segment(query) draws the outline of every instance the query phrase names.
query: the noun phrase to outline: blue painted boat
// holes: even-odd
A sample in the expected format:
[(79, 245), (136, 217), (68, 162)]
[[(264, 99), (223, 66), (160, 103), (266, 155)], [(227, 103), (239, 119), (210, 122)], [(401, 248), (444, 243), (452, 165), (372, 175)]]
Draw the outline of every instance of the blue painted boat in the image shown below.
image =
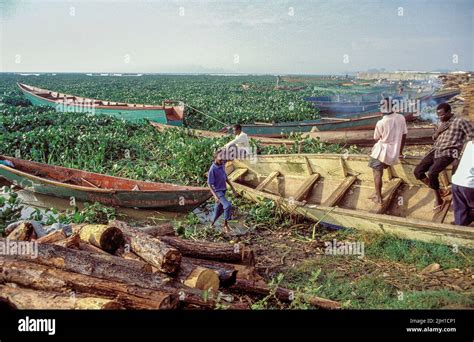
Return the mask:
[(461, 93), (459, 89), (444, 89), (436, 92), (431, 96), (425, 100), (423, 101), (423, 105), (432, 106), (436, 106), (447, 101)]
[(184, 106), (175, 105), (171, 102), (164, 101), (161, 106), (151, 105), (123, 103), (85, 98), (51, 91), (24, 84), (18, 83), (18, 86), (24, 95), (33, 105), (40, 106), (49, 106), (60, 112), (103, 114), (112, 116), (133, 122), (143, 120), (176, 126), (182, 126), (184, 113)]
[(318, 109), (320, 113), (328, 116), (339, 117), (347, 117), (356, 114), (372, 113), (379, 110), (381, 100), (385, 97), (390, 97), (395, 100), (420, 101), (420, 105), (429, 98), (433, 94), (430, 92), (406, 92), (403, 94), (384, 94), (342, 95), (322, 97), (315, 97), (305, 98), (305, 100), (311, 102), (314, 107)]
[[(352, 130), (358, 130), (371, 129), (375, 128), (377, 121), (381, 119), (383, 114), (379, 111), (374, 113), (364, 114), (352, 114), (345, 118), (325, 117), (315, 120), (310, 120), (294, 122), (272, 123), (258, 123), (242, 125), (243, 131), (249, 135), (265, 137), (286, 137), (293, 133), (301, 133), (313, 131), (329, 131)], [(413, 121), (415, 117), (413, 112), (402, 113), (407, 121)]]

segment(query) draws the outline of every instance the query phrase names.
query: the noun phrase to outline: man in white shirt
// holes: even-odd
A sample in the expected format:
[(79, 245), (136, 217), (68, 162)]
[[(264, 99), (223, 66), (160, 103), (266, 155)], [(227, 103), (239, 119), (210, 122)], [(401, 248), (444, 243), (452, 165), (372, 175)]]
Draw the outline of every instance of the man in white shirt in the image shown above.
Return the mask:
[(377, 122), (374, 134), (374, 139), (377, 140), (376, 144), (373, 146), (368, 166), (372, 168), (373, 172), (375, 188), (375, 193), (370, 197), (375, 203), (382, 204), (382, 194), (381, 196), (383, 170), (399, 162), (399, 157), (402, 153), (406, 138), (407, 130), (406, 121), (403, 115), (396, 113), (392, 111), (392, 98), (385, 98), (381, 103), (381, 111), (383, 115), (382, 119)]
[(474, 144), (472, 139), (467, 144), (455, 173), (452, 177), (452, 193), (455, 223), (457, 225), (467, 226), (473, 222), (474, 218), (473, 214), (474, 210)]
[(235, 136), (236, 136), (233, 140), (226, 144), (223, 149), (227, 151), (228, 155), (227, 160), (238, 159), (242, 159), (250, 153), (250, 143), (247, 134), (243, 132), (240, 124), (235, 124), (233, 127)]

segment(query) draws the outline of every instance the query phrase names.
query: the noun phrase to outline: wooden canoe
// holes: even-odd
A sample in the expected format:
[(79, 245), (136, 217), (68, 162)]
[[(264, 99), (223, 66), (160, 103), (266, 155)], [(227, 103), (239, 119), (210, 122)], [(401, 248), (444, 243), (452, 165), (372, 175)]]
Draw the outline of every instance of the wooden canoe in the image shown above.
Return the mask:
[(56, 111), (65, 112), (102, 114), (114, 116), (129, 121), (138, 121), (143, 119), (155, 122), (178, 126), (182, 125), (184, 113), (184, 107), (177, 105), (173, 105), (173, 102), (164, 101), (161, 106), (138, 104), (132, 104), (99, 100), (75, 96), (47, 90), (24, 84), (18, 82), (18, 86), (24, 95), (33, 105), (40, 106), (47, 106), (55, 108)]
[[(294, 145), (295, 141), (290, 139), (274, 138), (270, 138), (248, 135), (252, 138), (258, 141), (261, 145), (266, 146), (279, 146), (283, 145), (288, 146)], [(202, 130), (196, 129), (186, 128), (190, 133), (198, 137), (215, 138), (223, 137), (228, 135), (227, 133)], [(168, 125), (161, 124), (154, 122), (150, 122), (150, 124), (160, 131), (164, 131), (176, 127)]]
[(369, 113), (378, 111), (380, 107), (380, 101), (385, 97), (390, 96), (392, 99), (402, 101), (410, 101), (410, 103), (416, 103), (416, 101), (420, 101), (420, 107), (424, 105), (432, 98), (433, 93), (431, 90), (419, 93), (415, 92), (406, 92), (401, 95), (396, 94), (384, 95), (380, 94), (367, 96), (363, 95), (328, 97), (323, 100), (315, 100), (315, 98), (307, 98), (307, 101), (311, 102), (314, 107), (318, 108), (319, 112), (327, 116), (342, 117), (349, 117), (358, 114)]
[[(452, 226), (453, 216), (450, 204), (450, 198), (446, 198), (447, 203), (439, 214), (434, 215), (432, 211), (434, 199), (431, 189), (414, 177), (413, 170), (422, 158), (408, 158), (384, 171), (383, 194), (383, 205), (378, 205), (369, 199), (374, 190), (372, 171), (367, 165), (370, 157), (362, 155), (309, 154), (297, 155), (272, 155), (260, 156), (255, 160), (235, 160), (227, 164), (226, 169), (236, 189), (246, 197), (257, 202), (266, 199), (275, 201), (286, 211), (303, 215), (309, 219), (334, 227), (349, 227), (365, 231), (394, 234), (402, 238), (431, 242), (437, 242), (474, 248), (474, 227)], [(443, 188), (449, 184), (450, 169), (442, 173), (440, 178)]]
[(423, 103), (423, 104), (431, 106), (435, 106), (447, 101), (456, 96), (460, 94), (460, 90), (458, 89), (451, 89), (447, 88), (445, 89), (441, 89), (436, 92)]
[[(336, 144), (342, 144), (364, 146), (371, 146), (375, 144), (374, 135), (374, 130), (350, 130), (346, 131), (314, 131), (302, 134), (304, 138), (308, 138), (318, 139), (322, 142)], [(435, 131), (435, 126), (426, 126), (422, 127), (409, 127), (405, 145), (415, 145), (432, 144), (433, 141), (432, 137)]]
[(171, 211), (190, 211), (212, 196), (207, 188), (176, 185), (172, 184), (140, 181), (94, 173), (80, 170), (56, 166), (3, 156), (0, 157), (14, 163), (14, 168), (0, 165), (0, 177), (24, 189), (37, 193), (68, 199), (72, 197), (79, 201), (88, 202), (99, 202), (110, 206), (140, 208), (159, 208)]
[[(378, 121), (382, 118), (382, 113), (378, 112), (365, 114), (359, 114), (345, 118), (322, 117), (319, 119), (294, 122), (270, 123), (258, 123), (242, 125), (243, 131), (252, 136), (258, 136), (275, 138), (288, 136), (292, 133), (303, 133), (313, 131), (311, 130), (324, 131), (355, 130), (362, 130), (373, 129)], [(402, 113), (407, 121), (413, 121), (415, 117), (414, 113), (405, 112)]]

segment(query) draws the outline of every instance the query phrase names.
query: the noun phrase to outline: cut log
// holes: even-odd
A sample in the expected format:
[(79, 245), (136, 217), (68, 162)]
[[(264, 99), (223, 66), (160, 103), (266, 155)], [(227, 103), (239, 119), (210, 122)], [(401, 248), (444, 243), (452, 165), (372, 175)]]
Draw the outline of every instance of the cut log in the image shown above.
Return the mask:
[[(187, 240), (174, 236), (157, 236), (158, 240), (167, 244), (179, 250), (183, 256), (186, 256), (195, 258), (212, 260), (238, 263), (248, 265), (254, 265), (255, 259), (253, 250), (240, 243), (232, 245), (223, 243), (217, 243), (202, 241), (193, 241)], [(124, 229), (130, 228), (124, 222), (118, 221), (111, 221), (108, 225), (113, 225), (119, 228), (125, 227)]]
[(254, 251), (240, 243), (232, 245), (224, 243), (219, 243), (200, 241), (192, 241), (183, 239), (178, 237), (167, 236), (163, 236), (158, 239), (176, 248), (185, 256), (201, 259), (206, 259), (219, 261), (239, 263), (249, 265), (254, 265), (255, 262)]
[(111, 282), (111, 281), (49, 267), (25, 261), (10, 260), (0, 257), (0, 283), (14, 283), (24, 287), (47, 291), (53, 291), (63, 293), (69, 291), (107, 298), (116, 298), (124, 307), (132, 309), (174, 309), (178, 304), (178, 297), (177, 293), (170, 293), (162, 291), (143, 288), (118, 282)]
[(63, 240), (61, 240), (53, 243), (56, 245), (61, 246), (67, 248), (79, 248), (80, 238), (79, 234), (77, 233), (73, 233), (72, 235)]
[(133, 252), (162, 272), (169, 273), (173, 273), (178, 270), (181, 260), (181, 253), (175, 248), (171, 247), (167, 244), (140, 231), (139, 229), (130, 227), (126, 223), (119, 221), (111, 221), (108, 225), (116, 227), (122, 231), (128, 244)]
[(52, 244), (37, 244), (38, 250), (38, 255), (34, 259), (27, 255), (4, 256), (9, 260), (22, 260), (51, 267), (56, 267), (63, 270), (82, 274), (108, 280), (114, 282), (120, 282), (145, 288), (159, 290), (167, 292), (178, 292), (180, 301), (192, 305), (208, 308), (214, 308), (216, 304), (216, 300), (206, 299), (202, 290), (190, 288), (176, 281), (174, 283), (171, 278), (160, 272), (152, 273), (145, 270), (150, 266), (139, 261), (125, 259), (111, 255), (99, 254), (93, 254), (83, 251), (66, 248)]
[[(142, 259), (137, 255), (131, 251), (127, 251), (122, 245), (115, 253), (116, 256), (131, 260), (140, 261), (140, 262), (144, 262), (144, 260)], [(150, 272), (160, 272), (156, 268), (149, 264), (145, 262), (146, 266), (145, 271)]]
[(143, 232), (154, 237), (166, 236), (167, 235), (173, 236), (175, 235), (175, 231), (173, 225), (170, 223), (166, 223), (158, 225), (145, 227), (140, 229)]
[[(283, 302), (289, 302), (293, 301), (295, 296), (293, 291), (285, 288), (279, 287), (273, 289), (269, 286), (263, 281), (254, 281), (242, 279), (237, 279), (236, 283), (230, 288), (232, 290), (254, 294), (259, 295), (267, 296), (274, 291), (274, 296), (279, 300)], [(309, 296), (303, 295), (303, 300), (317, 307), (325, 309), (340, 309), (341, 307), (340, 303), (330, 300), (322, 298), (315, 296)]]
[(124, 240), (122, 231), (116, 227), (112, 226), (104, 225), (96, 224), (98, 225), (86, 225), (81, 228), (79, 233), (81, 240), (85, 241), (109, 253), (113, 253), (123, 244)]
[(34, 235), (35, 237), (33, 225), (29, 222), (23, 222), (17, 226), (8, 236), (9, 239), (12, 240), (29, 241)]
[(37, 239), (36, 242), (41, 243), (52, 243), (60, 241), (66, 239), (67, 237), (63, 230), (61, 229), (59, 229)]
[(59, 268), (63, 270), (92, 276), (112, 281), (125, 282), (125, 283), (148, 288), (158, 288), (170, 282), (172, 279), (161, 273), (157, 273), (153, 274), (146, 271), (149, 266), (142, 262), (120, 258), (115, 256), (102, 254), (94, 254), (83, 251), (66, 248), (52, 244), (37, 244), (38, 256), (33, 258), (27, 255), (4, 256), (5, 257), (37, 263), (47, 266)]
[(8, 298), (2, 298), (0, 295), (0, 311), (2, 312), (10, 310), (17, 310), (17, 308), (13, 303), (8, 300)]
[(97, 297), (83, 297), (70, 295), (54, 292), (38, 291), (29, 289), (8, 287), (9, 286), (0, 285), (0, 298), (11, 303), (18, 309), (74, 309), (85, 309), (89, 310), (94, 309), (102, 310), (113, 309), (123, 309), (123, 306), (118, 302), (116, 300)]
[(174, 279), (179, 281), (183, 284), (191, 288), (195, 288), (207, 291), (207, 290), (218, 291), (220, 282), (218, 275), (215, 271), (205, 267), (192, 265), (191, 263), (182, 263), (179, 270), (174, 277)]
[(208, 268), (213, 270), (217, 272), (219, 276), (220, 282), (221, 287), (227, 287), (235, 284), (237, 279), (244, 279), (256, 281), (257, 280), (263, 280), (263, 278), (258, 274), (253, 266), (225, 263), (211, 260), (191, 258), (189, 257), (184, 257), (181, 264), (190, 264), (194, 266), (200, 266)]
[(110, 255), (110, 253), (108, 253), (105, 251), (89, 243), (85, 242), (82, 240), (81, 239), (78, 243), (78, 249), (84, 251), (91, 253), (100, 254)]

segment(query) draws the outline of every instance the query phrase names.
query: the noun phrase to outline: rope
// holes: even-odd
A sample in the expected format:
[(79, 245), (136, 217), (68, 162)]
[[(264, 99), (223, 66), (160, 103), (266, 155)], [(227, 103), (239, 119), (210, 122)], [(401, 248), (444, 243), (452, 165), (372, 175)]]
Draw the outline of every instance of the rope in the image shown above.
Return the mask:
[(224, 125), (225, 127), (229, 126), (229, 125), (221, 121), (214, 117), (199, 110), (183, 102), (184, 105), (203, 115), (212, 119)]

